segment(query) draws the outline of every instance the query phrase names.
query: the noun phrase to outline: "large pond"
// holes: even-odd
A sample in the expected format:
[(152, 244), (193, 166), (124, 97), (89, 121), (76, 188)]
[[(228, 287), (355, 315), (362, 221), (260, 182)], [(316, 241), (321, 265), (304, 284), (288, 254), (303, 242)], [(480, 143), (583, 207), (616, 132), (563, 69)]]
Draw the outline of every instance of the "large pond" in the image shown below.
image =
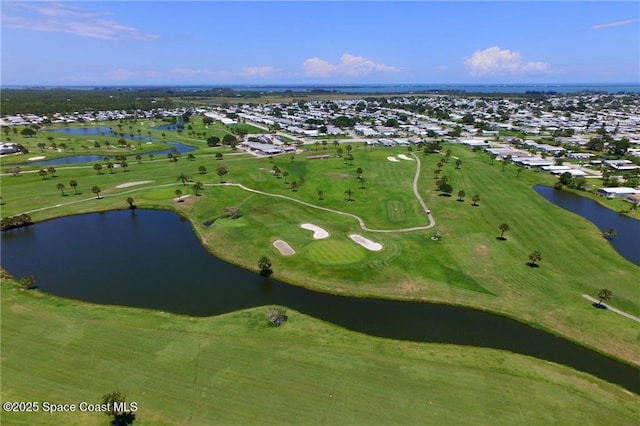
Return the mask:
[[(82, 136), (91, 136), (95, 137), (104, 136), (117, 136), (122, 133), (121, 137), (143, 143), (156, 141), (155, 139), (145, 136), (114, 131), (112, 127), (66, 127), (64, 128), (51, 129), (50, 131), (67, 135)], [(106, 155), (74, 155), (61, 158), (46, 160), (29, 162), (28, 165), (41, 166), (66, 165), (89, 162), (102, 161)], [(174, 151), (181, 153), (188, 153), (193, 151), (197, 148), (172, 141), (167, 141), (163, 143), (173, 146), (173, 148), (146, 153), (145, 155), (153, 154), (154, 155), (166, 155)]]
[[(140, 307), (196, 316), (216, 315), (245, 308), (276, 304), (285, 306), (346, 328), (371, 335), (403, 340), (445, 343), (503, 349), (567, 365), (620, 385), (640, 395), (640, 371), (583, 347), (513, 320), (478, 310), (434, 304), (336, 296), (312, 291), (282, 283), (275, 279), (264, 279), (254, 272), (245, 270), (217, 259), (203, 248), (188, 222), (175, 213), (149, 210), (137, 210), (134, 216), (129, 210), (66, 217), (11, 231), (2, 234), (2, 265), (16, 276), (34, 275), (41, 290), (56, 295), (96, 303)], [(266, 255), (277, 257), (275, 252)]]
[(580, 196), (570, 192), (559, 190), (544, 186), (536, 186), (534, 189), (547, 200), (563, 208), (581, 216), (587, 219), (593, 223), (603, 232), (610, 228), (615, 229), (617, 234), (615, 237), (610, 239), (612, 246), (624, 257), (635, 264), (640, 265), (640, 221), (618, 213), (611, 210), (588, 198)]

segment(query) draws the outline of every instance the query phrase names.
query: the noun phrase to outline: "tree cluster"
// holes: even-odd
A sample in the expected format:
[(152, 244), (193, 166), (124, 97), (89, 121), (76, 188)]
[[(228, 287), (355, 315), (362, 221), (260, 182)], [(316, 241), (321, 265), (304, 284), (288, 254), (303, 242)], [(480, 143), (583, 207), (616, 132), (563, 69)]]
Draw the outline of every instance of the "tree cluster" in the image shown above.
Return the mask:
[(5, 217), (0, 220), (0, 230), (3, 231), (27, 226), (33, 224), (31, 217), (27, 214), (22, 214), (17, 216)]

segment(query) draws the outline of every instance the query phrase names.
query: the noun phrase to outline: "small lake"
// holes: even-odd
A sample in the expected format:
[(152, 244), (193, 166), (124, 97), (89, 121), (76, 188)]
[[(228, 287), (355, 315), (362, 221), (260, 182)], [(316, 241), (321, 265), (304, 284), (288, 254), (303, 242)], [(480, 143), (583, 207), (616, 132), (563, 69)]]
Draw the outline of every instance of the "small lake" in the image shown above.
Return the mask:
[[(83, 163), (101, 161), (108, 156), (113, 156), (117, 154), (109, 155), (74, 155), (61, 158), (23, 163), (23, 165), (43, 166), (66, 165)], [(121, 132), (117, 132), (109, 127), (64, 127), (66, 128), (51, 129), (48, 131), (70, 135), (79, 136), (92, 136), (96, 137), (103, 136), (118, 136)], [(140, 155), (147, 156), (151, 154), (158, 156), (161, 155), (166, 155), (174, 151), (174, 150), (182, 154), (192, 152), (197, 148), (172, 141), (167, 141), (163, 143), (173, 146), (173, 148), (150, 152)], [(141, 143), (146, 142), (152, 142), (157, 140), (146, 136), (138, 135), (132, 135), (125, 133), (121, 136), (125, 139), (133, 140)], [(135, 157), (135, 152), (127, 155), (129, 157)], [(118, 155), (123, 155), (123, 153), (118, 153)]]
[(640, 265), (640, 221), (613, 211), (588, 198), (580, 196), (570, 192), (555, 189), (545, 186), (536, 186), (535, 189), (537, 193), (556, 205), (581, 216), (587, 219), (593, 223), (603, 232), (610, 228), (616, 229), (617, 236), (610, 239), (612, 246), (624, 257), (637, 265)]
[[(55, 295), (95, 303), (146, 308), (194, 316), (210, 316), (246, 308), (269, 305), (282, 305), (346, 328), (371, 335), (401, 340), (457, 344), (502, 349), (566, 365), (620, 385), (640, 395), (640, 370), (614, 360), (583, 347), (508, 318), (473, 309), (426, 303), (337, 296), (308, 290), (261, 277), (256, 272), (245, 270), (215, 258), (204, 249), (188, 222), (177, 214), (165, 211), (137, 210), (134, 215), (128, 210), (65, 217), (2, 233), (2, 266), (16, 276), (34, 275), (41, 290)], [(279, 256), (275, 253), (265, 253), (272, 258)]]

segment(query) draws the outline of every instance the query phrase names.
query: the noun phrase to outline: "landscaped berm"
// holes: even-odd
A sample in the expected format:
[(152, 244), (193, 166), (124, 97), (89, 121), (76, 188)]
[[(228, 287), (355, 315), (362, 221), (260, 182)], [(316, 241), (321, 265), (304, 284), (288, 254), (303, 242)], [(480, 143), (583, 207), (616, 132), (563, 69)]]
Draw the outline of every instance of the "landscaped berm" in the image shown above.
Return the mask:
[[(288, 156), (260, 157), (195, 141), (184, 134), (170, 133), (176, 140), (197, 145), (191, 159), (146, 158), (103, 173), (92, 164), (56, 168), (55, 177), (27, 164), (15, 177), (2, 170), (2, 218), (26, 214), (35, 222), (68, 215), (117, 209), (145, 208), (174, 210), (191, 222), (194, 232), (212, 254), (252, 271), (263, 256), (270, 258), (274, 279), (320, 291), (392, 299), (407, 299), (469, 306), (514, 318), (639, 367), (637, 323), (610, 310), (594, 309), (582, 294), (597, 295), (604, 282), (615, 297), (607, 304), (639, 317), (638, 266), (621, 257), (593, 224), (553, 205), (533, 191), (534, 185), (554, 185), (556, 177), (493, 163), (486, 155), (458, 145), (442, 145), (463, 167), (437, 153), (408, 155), (407, 148), (369, 147), (351, 142), (350, 158), (325, 148), (330, 158), (307, 160), (318, 148)], [(265, 318), (267, 307), (198, 319), (121, 307), (94, 306), (16, 288), (9, 279), (2, 282), (2, 397), (3, 401), (98, 402), (105, 393), (118, 390), (139, 403), (136, 424), (295, 423), (362, 424), (464, 424), (549, 424), (638, 424), (640, 402), (637, 396), (594, 378), (550, 363), (493, 350), (401, 342), (362, 336), (288, 310), (288, 321), (275, 328)], [(104, 424), (108, 417), (97, 413), (28, 414), (4, 412), (1, 424)], [(510, 227), (506, 241), (496, 240), (498, 226), (506, 222)], [(447, 189), (468, 194), (466, 198), (439, 196)], [(195, 131), (205, 130), (201, 116), (191, 118)], [(535, 251), (541, 255), (535, 268), (526, 266)], [(69, 258), (69, 273), (80, 267)], [(440, 174), (434, 179), (434, 171), (442, 160)]]

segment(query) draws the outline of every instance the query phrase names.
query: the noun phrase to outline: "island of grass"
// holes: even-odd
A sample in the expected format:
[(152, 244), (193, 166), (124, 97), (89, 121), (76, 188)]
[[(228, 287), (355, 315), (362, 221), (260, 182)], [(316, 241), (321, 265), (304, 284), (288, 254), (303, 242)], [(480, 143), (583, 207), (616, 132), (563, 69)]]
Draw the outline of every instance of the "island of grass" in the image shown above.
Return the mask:
[[(639, 309), (637, 278), (640, 268), (618, 255), (593, 224), (555, 206), (536, 194), (532, 187), (539, 184), (552, 185), (556, 179), (540, 173), (495, 165), (482, 154), (457, 145), (444, 146), (463, 162), (460, 168), (446, 161), (439, 177), (446, 176), (455, 193), (462, 189), (468, 195), (459, 202), (455, 197), (440, 197), (433, 171), (444, 155), (417, 153), (422, 164), (417, 177), (417, 191), (432, 213), (427, 216), (412, 187), (418, 165), (416, 161), (389, 161), (386, 157), (411, 156), (405, 148), (366, 148), (361, 144), (351, 143), (354, 160), (350, 163), (331, 146), (296, 155), (295, 162), (284, 156), (258, 158), (230, 149), (200, 146), (192, 160), (169, 161), (165, 158), (131, 164), (128, 169), (98, 174), (91, 164), (74, 168), (58, 167), (55, 176), (38, 174), (39, 168), (25, 166), (20, 175), (2, 177), (3, 217), (28, 213), (35, 222), (71, 214), (129, 208), (126, 199), (132, 197), (138, 208), (171, 209), (188, 218), (205, 246), (216, 256), (255, 271), (257, 259), (269, 253), (276, 278), (320, 291), (384, 298), (421, 300), (469, 306), (505, 315), (544, 329), (636, 366), (640, 365), (636, 324), (624, 317), (593, 309), (580, 295), (597, 293), (605, 281), (615, 295), (614, 306), (638, 317)], [(368, 251), (348, 237), (354, 233), (382, 245), (381, 251)], [(327, 231), (331, 237), (315, 241), (310, 232), (300, 228), (300, 223), (311, 223)], [(217, 220), (210, 226), (201, 225), (234, 206), (243, 213), (237, 219)], [(297, 251), (294, 256), (281, 255), (272, 242), (283, 240)], [(535, 250), (543, 254), (539, 269), (527, 267), (528, 255)], [(195, 195), (193, 186), (200, 181), (204, 190), (181, 203), (175, 202), (177, 189), (186, 195)], [(507, 242), (496, 240), (500, 223), (510, 223)], [(332, 157), (322, 161), (307, 161), (305, 156), (326, 153)], [(217, 170), (222, 165), (227, 169), (223, 184)], [(100, 201), (91, 193), (94, 186), (101, 188)], [(274, 175), (274, 166), (287, 173), (287, 177)], [(57, 187), (58, 182), (66, 185), (66, 197)], [(126, 184), (150, 180), (154, 182), (132, 186)], [(71, 179), (79, 185), (69, 189)]]

